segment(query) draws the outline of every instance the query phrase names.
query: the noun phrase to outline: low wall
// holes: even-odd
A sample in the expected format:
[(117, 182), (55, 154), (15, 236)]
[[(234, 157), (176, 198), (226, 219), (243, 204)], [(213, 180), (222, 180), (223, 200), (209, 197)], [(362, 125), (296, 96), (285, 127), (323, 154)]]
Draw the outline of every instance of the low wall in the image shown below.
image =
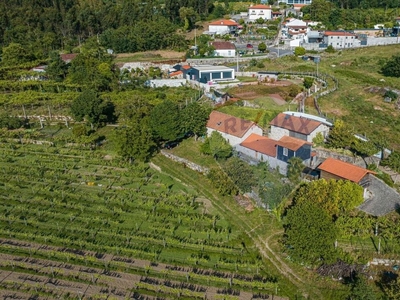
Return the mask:
[(174, 161), (182, 164), (188, 168), (203, 174), (208, 174), (209, 170), (209, 169), (196, 164), (188, 160), (172, 154), (167, 152), (163, 150), (161, 150), (161, 154), (170, 159)]

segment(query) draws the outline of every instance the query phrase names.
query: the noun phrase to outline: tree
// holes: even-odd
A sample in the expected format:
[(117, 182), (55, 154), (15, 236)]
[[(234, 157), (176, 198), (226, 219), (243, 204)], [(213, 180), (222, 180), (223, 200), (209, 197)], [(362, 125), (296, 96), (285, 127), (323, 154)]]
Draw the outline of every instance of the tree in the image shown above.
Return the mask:
[(297, 182), (300, 178), (301, 173), (303, 170), (305, 166), (304, 165), (301, 158), (297, 157), (293, 157), (288, 160), (288, 165), (287, 176), (291, 182)]
[(359, 155), (364, 157), (368, 157), (373, 155), (377, 153), (379, 151), (377, 147), (373, 142), (369, 141), (365, 141), (355, 138), (353, 142), (352, 149), (354, 151)]
[(204, 135), (206, 132), (206, 125), (209, 115), (209, 110), (204, 107), (197, 102), (192, 102), (183, 109), (181, 113), (180, 122), (180, 126), (184, 133), (194, 134), (196, 141), (198, 136)]
[(108, 122), (113, 122), (115, 119), (114, 110), (114, 105), (110, 102), (105, 102), (92, 90), (85, 90), (72, 102), (71, 107), (71, 112), (74, 117), (76, 121), (81, 121), (85, 119), (88, 123), (89, 122), (92, 128), (96, 125)]
[(330, 53), (334, 53), (335, 51), (334, 47), (332, 45), (328, 45), (328, 46), (325, 51), (325, 52)]
[(61, 58), (58, 52), (54, 51), (50, 53), (50, 56), (46, 70), (46, 75), (51, 79), (57, 81), (61, 81), (65, 79), (67, 73), (67, 69), (68, 69), (66, 64)]
[(382, 66), (381, 71), (384, 76), (391, 77), (400, 77), (400, 54), (395, 54), (397, 55), (394, 55)]
[(180, 125), (180, 113), (178, 105), (168, 100), (167, 100), (154, 107), (150, 113), (150, 118), (149, 123), (155, 138), (160, 141), (174, 141), (182, 136), (182, 129)]
[(136, 118), (132, 118), (127, 124), (127, 126), (120, 127), (114, 130), (113, 134), (111, 138), (115, 149), (119, 155), (120, 155), (131, 163), (135, 160), (142, 161), (147, 161), (151, 156), (154, 152), (156, 148), (156, 143), (154, 142), (151, 129), (149, 125), (149, 121), (148, 117), (144, 117), (140, 118), (139, 116)]
[(307, 90), (311, 88), (314, 82), (314, 78), (312, 77), (305, 77), (303, 80), (303, 84), (305, 89), (307, 89)]
[(197, 15), (193, 8), (194, 7), (181, 7), (179, 10), (179, 14), (180, 18), (184, 23), (184, 30), (189, 30), (193, 28)]
[(24, 120), (17, 117), (14, 117), (10, 116), (6, 113), (2, 113), (0, 116), (0, 129), (2, 128), (6, 128), (9, 130), (11, 130), (21, 128), (24, 124), (25, 123)]
[(400, 299), (400, 276), (399, 276), (394, 280), (392, 280), (387, 283), (384, 283), (383, 286), (383, 291), (388, 300), (395, 300)]
[(296, 47), (294, 51), (294, 54), (297, 56), (301, 56), (305, 55), (306, 51), (304, 47)]
[(332, 148), (347, 148), (347, 149), (351, 148), (355, 138), (352, 129), (345, 123), (341, 120), (339, 119), (335, 121), (335, 122), (332, 129), (330, 131), (327, 141), (328, 146)]
[(267, 46), (266, 45), (264, 42), (261, 42), (258, 46), (258, 50), (263, 53), (267, 50)]
[(6, 66), (13, 66), (22, 64), (26, 63), (35, 59), (33, 55), (27, 51), (27, 47), (25, 47), (18, 43), (10, 43), (10, 44), (2, 49), (2, 64)]
[(223, 165), (223, 169), (227, 174), (236, 186), (238, 186), (241, 192), (250, 192), (255, 185), (256, 179), (254, 172), (250, 165), (242, 160), (236, 157), (232, 157)]
[(350, 211), (359, 205), (364, 201), (363, 196), (363, 191), (362, 187), (350, 181), (344, 180), (330, 180), (320, 179), (302, 185), (296, 192), (293, 198), (294, 203), (299, 203), (309, 201), (317, 204), (325, 210), (332, 217), (336, 218), (343, 213)]
[(351, 300), (376, 300), (378, 299), (373, 289), (368, 283), (366, 279), (363, 275), (357, 275), (354, 280), (354, 281), (351, 286), (351, 291), (349, 297), (346, 299)]
[(313, 265), (319, 264), (323, 261), (328, 263), (336, 260), (337, 254), (334, 244), (338, 233), (330, 215), (317, 203), (311, 200), (307, 200), (296, 204), (288, 209), (285, 224), (285, 242), (290, 258), (296, 261)]
[(220, 169), (218, 168), (212, 168), (207, 175), (207, 178), (211, 181), (212, 185), (216, 188), (221, 195), (235, 195), (239, 192), (238, 191), (235, 185), (228, 175)]
[(232, 154), (232, 147), (222, 136), (219, 132), (215, 131), (213, 131), (210, 137), (207, 137), (204, 143), (201, 147), (201, 151), (205, 154), (212, 155), (214, 158), (219, 159), (225, 159), (231, 156)]

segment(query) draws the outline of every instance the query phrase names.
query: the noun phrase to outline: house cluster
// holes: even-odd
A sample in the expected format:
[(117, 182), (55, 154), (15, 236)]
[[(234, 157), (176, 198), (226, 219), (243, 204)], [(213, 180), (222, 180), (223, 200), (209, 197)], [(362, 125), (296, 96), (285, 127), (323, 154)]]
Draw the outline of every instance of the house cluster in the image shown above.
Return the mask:
[(351, 48), (369, 45), (375, 45), (397, 43), (398, 41), (393, 37), (397, 37), (398, 30), (398, 26), (395, 26), (391, 29), (384, 29), (377, 24), (375, 29), (355, 29), (351, 31), (337, 30), (338, 31), (318, 30), (314, 30), (314, 28), (320, 26), (319, 22), (295, 19), (296, 18), (287, 18), (283, 24), (281, 31), (282, 38), (287, 46), (293, 47), (306, 46), (316, 46), (316, 48), (325, 48), (329, 46), (339, 49)]
[(312, 141), (320, 132), (324, 137), (328, 135), (329, 129), (332, 124), (321, 118), (309, 115), (292, 112), (281, 113), (271, 121), (268, 136), (263, 135), (263, 129), (253, 122), (248, 121), (225, 114), (217, 111), (213, 111), (210, 116), (207, 125), (207, 132), (209, 136), (213, 131), (218, 131), (237, 152), (256, 162), (268, 162), (269, 166), (274, 169), (278, 169), (281, 174), (286, 175), (287, 171), (288, 162), (290, 158), (295, 157), (301, 158), (305, 165), (313, 165)]
[(314, 179), (322, 178), (328, 180), (348, 180), (360, 185), (364, 190), (364, 203), (358, 208), (365, 212), (377, 216), (383, 215), (400, 208), (400, 195), (375, 176), (375, 172), (338, 159), (332, 158), (323, 159), (318, 157), (312, 148), (312, 141), (319, 134), (326, 138), (332, 125), (326, 119), (307, 114), (295, 112), (284, 112), (277, 115), (270, 123), (269, 135), (264, 135), (263, 129), (255, 123), (214, 110), (210, 115), (207, 125), (207, 135), (210, 136), (213, 131), (218, 131), (240, 156), (254, 163), (267, 162), (270, 168), (276, 169), (283, 175), (287, 175), (289, 159), (296, 156), (301, 159), (306, 170), (313, 174)]

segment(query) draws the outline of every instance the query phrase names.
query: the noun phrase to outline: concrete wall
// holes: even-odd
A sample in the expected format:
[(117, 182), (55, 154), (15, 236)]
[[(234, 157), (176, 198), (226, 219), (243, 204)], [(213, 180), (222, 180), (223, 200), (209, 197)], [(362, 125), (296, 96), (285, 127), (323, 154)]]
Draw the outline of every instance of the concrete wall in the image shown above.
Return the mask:
[(230, 57), (236, 57), (236, 50), (234, 49), (228, 49), (230, 50), (224, 49), (218, 49), (220, 50), (215, 50), (215, 56)]

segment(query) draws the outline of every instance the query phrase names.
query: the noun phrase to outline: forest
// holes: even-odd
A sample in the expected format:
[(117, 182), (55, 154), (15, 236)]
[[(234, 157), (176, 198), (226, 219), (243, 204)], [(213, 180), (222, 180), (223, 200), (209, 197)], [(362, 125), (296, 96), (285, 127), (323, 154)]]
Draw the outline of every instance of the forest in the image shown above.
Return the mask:
[[(186, 49), (186, 41), (183, 33), (187, 30), (192, 29), (197, 21), (216, 19), (232, 13), (240, 13), (236, 9), (235, 1), (165, 0), (151, 0), (144, 2), (137, 0), (46, 0), (42, 1), (12, 0), (0, 2), (0, 49), (12, 43), (21, 44), (31, 55), (38, 59), (47, 58), (52, 50), (61, 50), (68, 53), (81, 44), (90, 37), (97, 37), (104, 47), (110, 48), (119, 53), (163, 49), (173, 49), (182, 50)], [(330, 28), (344, 27), (349, 28), (356, 26), (365, 28), (373, 24), (384, 22), (393, 22), (393, 18), (398, 15), (399, 0), (389, 0), (383, 1), (371, 0), (339, 0), (333, 1), (315, 0), (312, 5), (304, 8), (305, 15), (322, 22)]]

